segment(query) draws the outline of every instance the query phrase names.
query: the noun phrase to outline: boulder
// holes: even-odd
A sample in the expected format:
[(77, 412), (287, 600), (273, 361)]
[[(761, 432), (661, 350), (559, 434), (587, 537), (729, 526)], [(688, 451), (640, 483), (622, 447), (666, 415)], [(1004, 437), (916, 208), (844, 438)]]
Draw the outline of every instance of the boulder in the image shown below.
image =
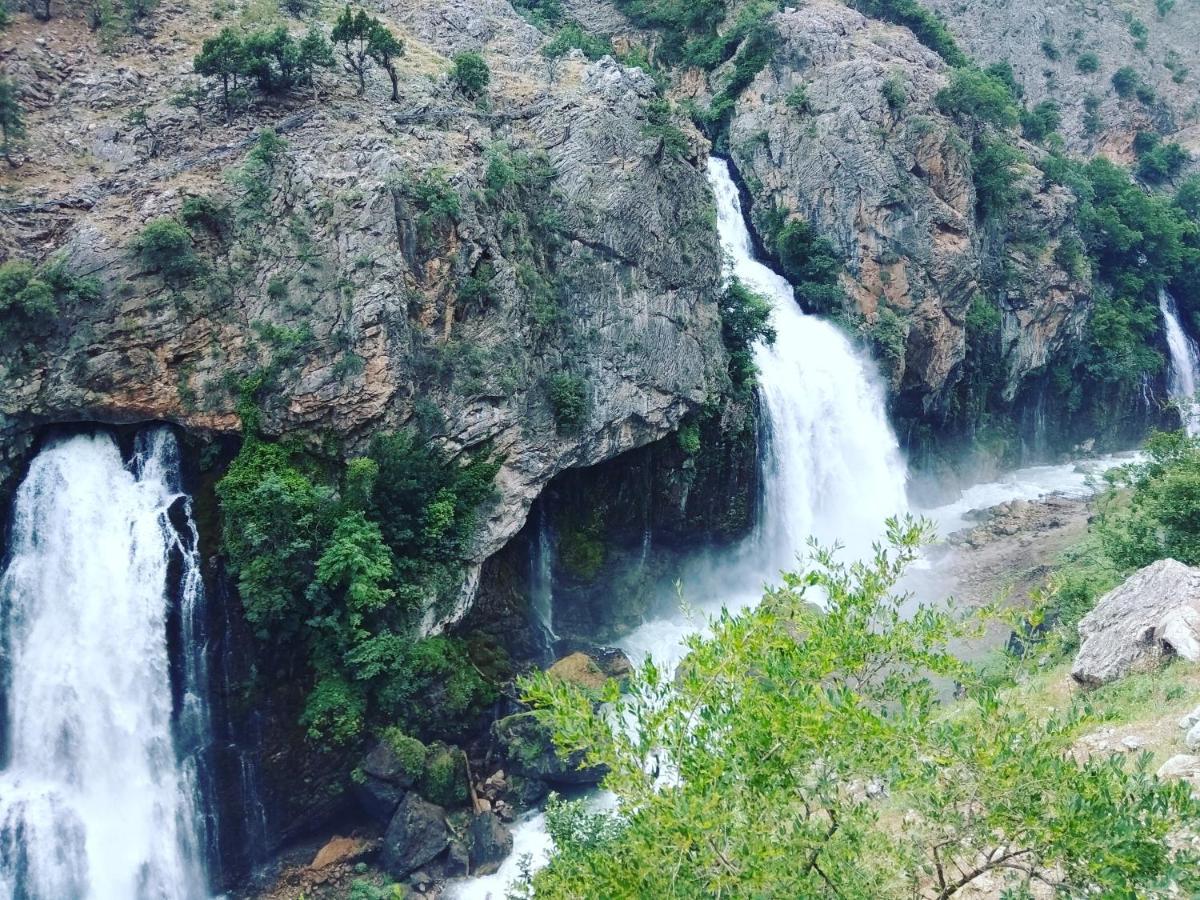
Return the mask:
[(311, 870), (320, 870), (342, 864), (356, 862), (368, 855), (374, 849), (371, 842), (360, 838), (344, 837), (333, 837), (319, 850), (310, 865)]
[(475, 816), (470, 824), (468, 832), (470, 871), (477, 876), (491, 874), (498, 870), (501, 862), (511, 853), (513, 845), (513, 835), (496, 814), (487, 812)]
[(547, 674), (551, 677), (587, 690), (598, 691), (604, 687), (607, 678), (598, 665), (584, 652), (575, 652), (558, 660), (547, 670)]
[(359, 774), (352, 783), (352, 792), (362, 809), (375, 820), (385, 825), (389, 822), (406, 792), (413, 784), (422, 771), (425, 753), (425, 747), (413, 739), (401, 736), (402, 744), (384, 739), (378, 742), (359, 764)]
[(1082, 685), (1091, 687), (1109, 683), (1132, 672), (1152, 670), (1169, 657), (1178, 656), (1193, 662), (1200, 660), (1200, 571), (1170, 559), (1158, 561), (1134, 573), (1122, 584), (1104, 596), (1079, 624), (1081, 646), (1072, 667), (1072, 677)]
[(533, 714), (526, 712), (509, 716), (499, 720), (493, 725), (492, 734), (495, 742), (506, 760), (505, 771), (512, 774), (510, 785), (515, 792), (522, 779), (553, 785), (575, 785), (600, 783), (606, 773), (605, 767), (580, 767), (584, 753), (576, 751), (563, 760), (555, 749), (550, 731), (539, 723)]
[(428, 864), (438, 856), (448, 845), (450, 837), (444, 810), (424, 800), (410, 791), (401, 802), (389, 824), (384, 838), (381, 859), (382, 867), (395, 878), (400, 879)]
[(1156, 773), (1160, 779), (1175, 778), (1185, 778), (1191, 780), (1200, 778), (1200, 757), (1186, 754), (1179, 754), (1172, 757), (1164, 763)]

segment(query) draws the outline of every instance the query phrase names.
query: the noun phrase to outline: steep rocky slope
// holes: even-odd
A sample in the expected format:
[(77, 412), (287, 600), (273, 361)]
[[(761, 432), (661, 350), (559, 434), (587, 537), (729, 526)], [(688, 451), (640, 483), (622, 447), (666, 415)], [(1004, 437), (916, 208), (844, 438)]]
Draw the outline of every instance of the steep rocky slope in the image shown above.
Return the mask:
[[(259, 104), (226, 127), (214, 102), (197, 111), (173, 106), (171, 99), (200, 80), (188, 72), (201, 40), (221, 27), (199, 7), (165, 7), (155, 14), (155, 32), (102, 53), (97, 36), (69, 14), (43, 24), (21, 15), (4, 36), (3, 65), (24, 87), (30, 134), (22, 165), (8, 173), (3, 252), (41, 260), (58, 253), (72, 272), (100, 279), (100, 299), (63, 310), (30, 359), (10, 362), (0, 395), (1, 479), (10, 477), (40, 426), (54, 422), (165, 419), (208, 435), (238, 433), (237, 401), (246, 377), (269, 374), (259, 393), (266, 433), (300, 435), (349, 455), (373, 433), (417, 422), (452, 453), (486, 444), (507, 460), (497, 480), (500, 494), (479, 537), (477, 559), (484, 559), (516, 532), (541, 484), (564, 467), (591, 464), (660, 437), (719, 390), (724, 367), (717, 316), (718, 256), (707, 189), (695, 162), (662, 155), (658, 140), (642, 135), (653, 82), (641, 71), (573, 55), (552, 67), (536, 51), (543, 38), (505, 3), (414, 2), (387, 3), (382, 12), (408, 44), (401, 71), (401, 103), (388, 103), (387, 80), (377, 70), (363, 99), (341, 72), (319, 76), (317, 101), (301, 95)], [(225, 210), (221, 221), (191, 230), (200, 266), (184, 279), (155, 274), (131, 248), (142, 227), (200, 196)], [(478, 106), (456, 92), (445, 76), (450, 54), (467, 47), (484, 50), (494, 69), (490, 97)], [(553, 376), (569, 372), (585, 386), (588, 412), (578, 428), (557, 430), (546, 390)], [(258, 130), (270, 126), (288, 143), (264, 167), (250, 157)], [(497, 159), (518, 173), (499, 188), (489, 169)], [(458, 208), (444, 217), (431, 210), (430, 191)]]
[[(811, 223), (833, 243), (846, 266), (846, 283), (853, 308), (872, 329), (887, 308), (903, 322), (902, 351), (895, 358), (892, 375), (902, 417), (929, 422), (948, 418), (966, 350), (965, 318), (976, 294), (994, 291), (995, 273), (1007, 269), (1008, 290), (1002, 298), (1003, 398), (1012, 400), (1024, 380), (1077, 332), (1085, 312), (1091, 284), (1063, 270), (1054, 251), (1064, 239), (1075, 239), (1072, 196), (1063, 189), (1043, 188), (1035, 170), (1025, 177), (1029, 198), (1010, 220), (985, 228), (978, 215), (969, 144), (955, 123), (936, 108), (934, 97), (949, 81), (949, 67), (906, 29), (881, 24), (831, 0), (818, 0), (772, 18), (782, 40), (773, 58), (741, 96), (729, 130), (733, 154), (759, 210), (778, 206)], [(885, 97), (888, 81), (900, 84), (906, 101), (893, 107)], [(797, 110), (788, 100), (798, 88), (805, 92), (807, 107)]]
[[(941, 15), (964, 49), (983, 64), (1009, 61), (1031, 105), (1050, 99), (1060, 104), (1064, 116), (1061, 131), (1071, 151), (1104, 154), (1128, 162), (1133, 158), (1132, 139), (1137, 130), (1154, 129), (1171, 133), (1189, 149), (1200, 150), (1200, 135), (1196, 130), (1200, 109), (1196, 105), (1197, 79), (1200, 75), (1200, 25), (1191, 3), (1142, 0), (1083, 2), (1008, 0), (965, 3), (954, 0), (931, 0), (926, 4)], [(1111, 81), (1112, 74), (1124, 66), (1131, 66), (1154, 95), (1152, 102), (1118, 96)], [(1097, 118), (1090, 129), (1087, 123), (1088, 97), (1095, 98)], [(1096, 69), (1089, 70), (1088, 54), (1096, 56)]]

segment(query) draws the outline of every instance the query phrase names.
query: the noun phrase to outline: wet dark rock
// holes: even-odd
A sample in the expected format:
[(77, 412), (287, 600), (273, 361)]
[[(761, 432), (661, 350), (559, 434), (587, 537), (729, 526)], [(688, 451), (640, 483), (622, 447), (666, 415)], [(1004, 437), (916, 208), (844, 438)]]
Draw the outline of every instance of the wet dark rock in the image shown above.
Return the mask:
[(496, 814), (489, 812), (485, 812), (475, 816), (470, 824), (468, 833), (470, 870), (473, 874), (480, 875), (490, 874), (496, 871), (503, 860), (511, 853), (513, 845), (513, 835)]
[(384, 837), (381, 861), (383, 868), (395, 878), (402, 878), (430, 863), (447, 847), (450, 837), (444, 810), (424, 800), (414, 793), (408, 793), (401, 802), (390, 822)]

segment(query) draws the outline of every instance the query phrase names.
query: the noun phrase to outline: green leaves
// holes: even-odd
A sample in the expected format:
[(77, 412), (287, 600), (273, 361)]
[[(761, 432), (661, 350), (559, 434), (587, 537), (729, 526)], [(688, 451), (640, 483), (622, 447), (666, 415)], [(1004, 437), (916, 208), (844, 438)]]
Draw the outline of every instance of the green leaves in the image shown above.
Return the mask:
[[(592, 814), (577, 805), (553, 804), (547, 820), (559, 847), (549, 866), (531, 880), (536, 897), (618, 896), (687, 897), (737, 896), (952, 897), (985, 874), (1016, 891), (1036, 876), (1069, 892), (1138, 897), (1172, 879), (1191, 885), (1192, 856), (1168, 853), (1166, 835), (1197, 808), (1185, 791), (1160, 784), (1141, 767), (1125, 768), (1119, 759), (1080, 763), (1067, 751), (1081, 712), (1046, 719), (1014, 706), (948, 650), (951, 641), (976, 632), (980, 624), (939, 607), (918, 606), (894, 588), (928, 535), (922, 522), (893, 520), (873, 559), (846, 564), (832, 550), (811, 546), (807, 567), (767, 593), (757, 608), (736, 614), (724, 611), (709, 622), (709, 633), (688, 639), (688, 654), (672, 677), (646, 660), (620, 696), (612, 692), (599, 708), (580, 690), (542, 675), (521, 682), (523, 691), (564, 752), (586, 750), (585, 764), (609, 766), (605, 786), (620, 798), (619, 814)], [(954, 682), (969, 698), (944, 707), (940, 685)]]

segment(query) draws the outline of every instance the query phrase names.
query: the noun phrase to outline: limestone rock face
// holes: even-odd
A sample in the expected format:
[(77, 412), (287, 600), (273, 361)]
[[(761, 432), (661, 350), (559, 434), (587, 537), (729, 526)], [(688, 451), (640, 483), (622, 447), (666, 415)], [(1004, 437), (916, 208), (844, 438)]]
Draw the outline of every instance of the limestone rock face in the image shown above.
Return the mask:
[[(0, 252), (42, 261), (57, 253), (71, 270), (101, 282), (101, 299), (63, 309), (28, 361), (10, 366), (0, 352), (0, 485), (11, 480), (41, 427), (59, 422), (167, 420), (204, 435), (237, 435), (239, 383), (258, 372), (270, 375), (258, 397), (266, 434), (298, 436), (347, 456), (361, 453), (373, 433), (418, 424), (452, 455), (485, 447), (506, 458), (496, 482), (500, 498), (484, 512), (474, 558), (481, 562), (515, 534), (544, 483), (564, 468), (593, 464), (665, 436), (718, 390), (725, 367), (718, 322), (719, 254), (696, 131), (692, 159), (675, 159), (644, 131), (655, 84), (643, 71), (573, 53), (551, 64), (537, 50), (544, 38), (502, 0), (388, 0), (379, 12), (406, 44), (398, 104), (389, 103), (387, 78), (375, 71), (363, 99), (343, 72), (322, 73), (317, 102), (302, 94), (254, 106), (225, 125), (216, 106), (183, 111), (168, 100), (198, 82), (190, 60), (219, 23), (186, 5), (161, 9), (161, 30), (179, 34), (171, 41), (146, 40), (137, 72), (124, 71), (115, 57), (52, 35), (47, 42), (17, 41), (5, 62), (46, 75), (28, 80), (53, 93), (54, 106), (29, 95), (29, 146), (9, 180)], [(223, 221), (190, 229), (199, 266), (195, 276), (171, 281), (144, 265), (131, 246), (151, 219), (179, 215), (185, 200), (205, 196), (224, 206)], [(478, 105), (462, 97), (446, 79), (451, 55), (480, 48), (493, 69), (488, 97)], [(557, 428), (547, 391), (551, 377), (574, 374), (585, 384), (587, 414), (578, 428)], [(265, 170), (246, 176), (249, 155), (262, 128), (273, 128), (286, 143)], [(458, 212), (432, 214), (419, 186), (442, 183)], [(496, 160), (529, 162), (525, 186), (506, 184)], [(143, 109), (155, 136), (125, 120), (134, 107)], [(430, 630), (462, 614), (462, 608), (430, 613)], [(94, 148), (76, 148), (82, 122)]]
[[(1001, 230), (980, 227), (967, 138), (937, 108), (933, 98), (949, 81), (949, 67), (907, 30), (876, 22), (833, 0), (815, 0), (798, 8), (788, 8), (771, 18), (782, 39), (780, 49), (738, 100), (730, 129), (729, 148), (755, 204), (761, 211), (777, 207), (814, 225), (846, 261), (845, 289), (868, 334), (885, 306), (905, 321), (904, 351), (888, 371), (903, 414), (936, 419), (948, 412), (964, 359), (966, 314), (989, 272), (1005, 267), (1009, 287), (1000, 304), (1006, 400), (1013, 400), (1025, 378), (1044, 364), (1082, 326), (1089, 289), (1055, 262), (1055, 247), (1073, 235), (1073, 199), (1066, 190), (1043, 188), (1032, 170), (1023, 184), (1029, 196)], [(889, 81), (901, 86), (906, 100), (896, 109), (885, 96)], [(788, 98), (803, 89), (808, 108), (798, 109)], [(1037, 234), (1037, 242), (1016, 237)], [(763, 219), (755, 217), (761, 236)]]
[[(1200, 146), (1195, 119), (1195, 74), (1200, 68), (1200, 19), (1194, 6), (1180, 1), (1163, 16), (1153, 0), (1091, 0), (1085, 4), (1064, 0), (995, 0), (979, 3), (963, 3), (956, 0), (927, 0), (926, 7), (941, 14), (963, 50), (981, 63), (1010, 62), (1030, 106), (1047, 99), (1059, 103), (1064, 118), (1059, 129), (1071, 151), (1086, 153), (1098, 152), (1127, 162), (1133, 158), (1132, 139), (1137, 130), (1156, 129), (1179, 132), (1174, 137), (1193, 150)], [(1154, 92), (1154, 102), (1146, 104), (1133, 97), (1121, 99), (1114, 90), (1110, 78), (1117, 69), (1130, 65)], [(1079, 58), (1088, 53), (1096, 54), (1098, 67), (1095, 72), (1080, 71)], [(1088, 96), (1098, 102), (1096, 125), (1090, 131), (1086, 124)], [(1139, 21), (1146, 26), (1145, 48), (1139, 50), (1132, 21)]]
[(1097, 686), (1111, 682), (1133, 672), (1151, 670), (1169, 656), (1177, 656), (1192, 662), (1200, 661), (1200, 653), (1196, 653), (1198, 633), (1196, 626), (1200, 621), (1200, 570), (1167, 559), (1158, 561), (1134, 573), (1122, 584), (1101, 598), (1093, 610), (1080, 621), (1079, 630), (1082, 642), (1072, 668), (1072, 677), (1083, 686)]

